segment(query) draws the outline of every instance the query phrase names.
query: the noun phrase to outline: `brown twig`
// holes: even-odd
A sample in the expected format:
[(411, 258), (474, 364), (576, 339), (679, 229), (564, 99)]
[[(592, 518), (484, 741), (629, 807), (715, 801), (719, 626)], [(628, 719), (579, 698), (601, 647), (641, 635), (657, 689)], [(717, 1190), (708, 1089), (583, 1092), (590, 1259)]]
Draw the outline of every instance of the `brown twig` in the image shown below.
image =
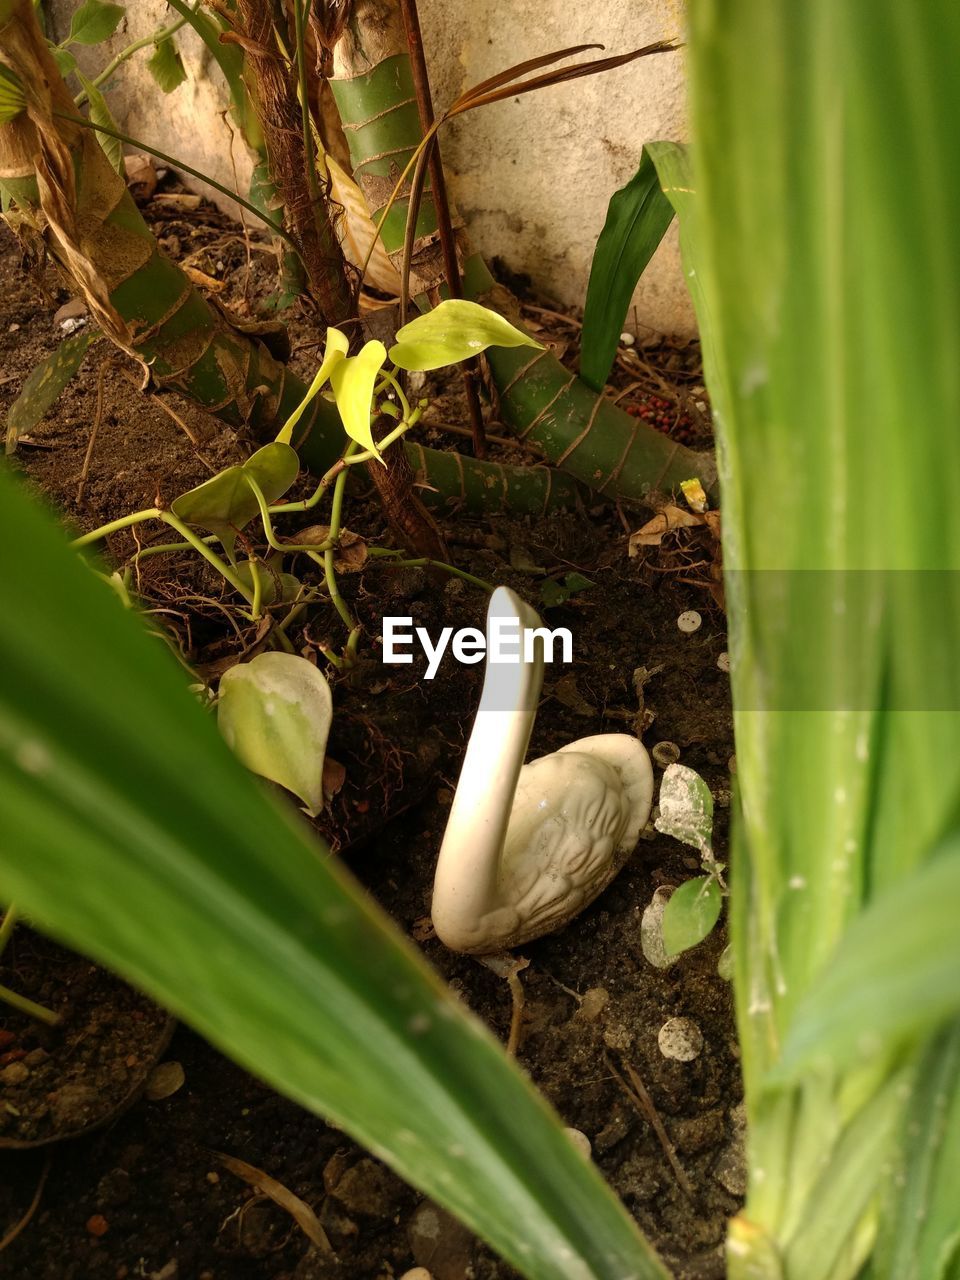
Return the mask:
[(604, 1059), (608, 1068), (634, 1106), (650, 1125), (657, 1137), (666, 1158), (682, 1191), (693, 1204), (697, 1204), (697, 1196), (683, 1168), (650, 1095), (639, 1075), (630, 1063), (625, 1063), (625, 1068), (630, 1080), (629, 1084), (614, 1065), (607, 1054)]
[[(456, 243), (438, 140), (436, 135), (428, 147), (428, 163), (445, 273), (451, 298), (463, 298), (463, 293)], [(425, 135), (433, 125), (435, 118), (416, 0), (399, 0), (410, 56), (413, 80), (422, 129)], [(485, 431), (478, 391), (481, 375), (480, 359), (475, 357), (463, 364), (462, 373), (471, 423), (474, 455), (485, 459), (487, 452)], [(417, 210), (412, 201), (409, 216), (416, 224)]]
[(108, 356), (101, 364), (98, 373), (96, 406), (93, 422), (91, 427), (75, 498), (75, 502), (78, 507), (82, 504), (86, 483), (88, 479), (98, 432), (102, 419), (104, 400), (104, 385), (106, 373), (115, 365), (116, 361)]
[(25, 1214), (0, 1239), (0, 1252), (6, 1249), (22, 1232), (29, 1224), (39, 1207), (44, 1187), (52, 1165), (52, 1157), (48, 1155), (46, 1159), (31, 1202)]

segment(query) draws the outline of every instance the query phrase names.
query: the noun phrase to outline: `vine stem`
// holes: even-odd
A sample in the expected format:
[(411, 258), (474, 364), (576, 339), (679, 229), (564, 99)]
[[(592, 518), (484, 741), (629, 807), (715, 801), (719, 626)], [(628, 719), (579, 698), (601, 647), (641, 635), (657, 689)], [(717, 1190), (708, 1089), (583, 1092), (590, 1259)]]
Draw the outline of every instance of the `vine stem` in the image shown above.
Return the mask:
[(193, 167), (182, 160), (161, 151), (138, 139), (101, 124), (96, 124), (86, 118), (59, 111), (53, 111), (55, 117), (106, 135), (145, 152), (163, 161), (172, 167), (187, 172), (220, 192), (252, 214), (291, 246), (299, 253), (297, 242), (283, 226), (269, 217), (246, 199), (205, 173)]
[[(151, 44), (158, 45), (164, 40), (171, 37), (189, 21), (184, 15), (166, 27), (158, 29), (135, 41), (119, 52), (91, 82), (94, 87), (99, 87), (106, 82), (121, 65), (141, 49)], [(74, 99), (79, 109), (87, 100), (87, 94), (85, 89)], [(63, 50), (70, 40), (64, 42), (58, 47)], [(196, 13), (200, 0), (190, 11)]]
[(372, 557), (390, 559), (393, 567), (416, 567), (435, 568), (465, 581), (491, 594), (495, 589), (492, 584), (448, 563), (426, 557), (412, 558), (402, 558), (404, 552), (388, 548), (368, 547), (368, 555)]

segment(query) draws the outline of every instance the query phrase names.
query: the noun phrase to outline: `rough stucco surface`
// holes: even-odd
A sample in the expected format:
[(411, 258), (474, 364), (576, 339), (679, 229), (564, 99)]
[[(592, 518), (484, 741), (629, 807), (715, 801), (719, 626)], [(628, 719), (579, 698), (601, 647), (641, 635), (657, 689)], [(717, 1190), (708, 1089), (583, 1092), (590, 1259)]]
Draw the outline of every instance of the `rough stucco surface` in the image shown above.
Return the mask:
[[(610, 196), (637, 171), (643, 141), (685, 137), (682, 55), (664, 53), (597, 77), (583, 79), (473, 111), (445, 126), (441, 139), (452, 192), (475, 243), (489, 259), (497, 254), (512, 271), (528, 273), (539, 290), (567, 304), (582, 307), (592, 254)], [(610, 55), (683, 34), (683, 0), (597, 0), (581, 7), (551, 0), (420, 0), (421, 20), (438, 111), (470, 85), (529, 57), (580, 43), (602, 43)], [(183, 28), (176, 37), (189, 78), (174, 94), (163, 96), (145, 71), (146, 49), (123, 66), (104, 90), (120, 127), (246, 194), (252, 165), (244, 143), (232, 134), (221, 116), (229, 100), (218, 68), (192, 31)], [(694, 318), (681, 274), (675, 226), (646, 271), (627, 326), (640, 332), (693, 333)], [(165, 0), (133, 0), (115, 40), (95, 49), (74, 49), (84, 71), (94, 75), (118, 49), (173, 19)], [(52, 0), (52, 35), (62, 39), (78, 0)], [(204, 191), (223, 206), (222, 196)], [(595, 50), (581, 57), (604, 56)]]
[[(683, 55), (662, 53), (620, 69), (484, 107), (451, 121), (440, 136), (446, 166), (453, 174), (452, 188), (473, 240), (487, 256), (499, 255), (513, 270), (527, 271), (541, 290), (571, 305), (582, 306), (592, 255), (610, 196), (636, 172), (645, 140), (684, 140)], [(468, 86), (523, 60), (574, 44), (600, 42), (611, 55), (684, 34), (681, 0), (596, 0), (584, 6), (553, 0), (472, 0), (451, 5), (448, 0), (420, 0), (421, 19), (438, 112)], [(647, 270), (634, 302), (638, 322), (663, 333), (693, 333), (693, 313), (681, 274), (675, 225)], [(598, 50), (580, 56), (601, 57)]]

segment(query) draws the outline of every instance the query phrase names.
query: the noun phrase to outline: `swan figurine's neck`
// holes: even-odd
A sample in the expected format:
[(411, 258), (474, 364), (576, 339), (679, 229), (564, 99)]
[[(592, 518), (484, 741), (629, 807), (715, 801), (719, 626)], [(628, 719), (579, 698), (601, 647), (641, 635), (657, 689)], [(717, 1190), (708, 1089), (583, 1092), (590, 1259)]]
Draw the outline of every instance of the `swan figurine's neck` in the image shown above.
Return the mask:
[[(507, 588), (499, 588), (492, 594), (487, 617), (487, 663), (480, 705), (468, 744), (439, 856), (434, 885), (432, 916), (438, 937), (454, 950), (486, 954), (513, 946), (560, 927), (599, 894), (634, 849), (650, 811), (653, 789), (652, 767), (640, 741), (624, 734), (606, 734), (582, 739), (524, 766), (543, 681), (543, 637), (530, 634), (543, 626), (538, 614)], [(510, 620), (519, 631), (518, 657), (511, 661), (496, 661), (495, 633), (502, 620)]]
[(532, 661), (525, 661), (525, 631), (543, 626), (538, 614), (509, 589), (502, 587), (493, 591), (488, 608), (486, 629), (487, 653), (492, 653), (496, 619), (515, 620), (520, 627), (517, 661), (501, 662), (487, 660), (481, 699), (450, 811), (436, 869), (433, 899), (433, 922), (441, 939), (454, 950), (473, 950), (477, 925), (496, 900), (501, 858), (517, 786), (533, 728), (543, 681), (543, 640), (535, 641)]

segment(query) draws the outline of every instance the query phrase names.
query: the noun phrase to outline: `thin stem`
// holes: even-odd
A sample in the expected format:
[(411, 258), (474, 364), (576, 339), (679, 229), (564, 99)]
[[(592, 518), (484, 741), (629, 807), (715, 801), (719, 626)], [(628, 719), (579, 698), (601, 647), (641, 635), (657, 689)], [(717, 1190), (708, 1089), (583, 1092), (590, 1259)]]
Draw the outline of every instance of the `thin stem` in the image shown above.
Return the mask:
[[(351, 636), (358, 625), (351, 611), (340, 593), (334, 562), (334, 545), (324, 552), (324, 575), (330, 598)], [(348, 473), (344, 469), (337, 477), (331, 505), (329, 536), (331, 543), (335, 544), (340, 534), (342, 507), (346, 481)], [(349, 456), (356, 447), (352, 441), (343, 458), (344, 464), (349, 460)]]
[(253, 598), (251, 608), (253, 621), (258, 621), (261, 615), (262, 607), (262, 583), (255, 556), (250, 555), (247, 562), (249, 566), (253, 591)]
[[(165, 39), (172, 37), (189, 20), (182, 16), (165, 28), (159, 28), (135, 41), (119, 52), (91, 82), (94, 87), (99, 87), (110, 78), (120, 65), (141, 49), (151, 44), (158, 45)], [(87, 100), (87, 93), (84, 89), (74, 100), (79, 109)], [(199, 4), (195, 4), (190, 12), (196, 13)], [(57, 46), (62, 49), (69, 41)]]
[[(346, 482), (348, 473), (343, 469), (337, 476), (332, 499), (329, 532), (329, 538), (334, 544), (340, 535), (341, 527), (342, 508)], [(355, 442), (351, 442), (344, 453), (342, 460), (345, 466), (360, 456), (356, 451), (358, 447)]]
[(254, 593), (246, 587), (233, 568), (218, 556), (193, 530), (170, 511), (159, 512), (159, 518), (176, 530), (193, 548), (217, 570), (221, 575), (248, 603), (253, 604)]
[(411, 559), (403, 558), (403, 551), (386, 548), (371, 547), (367, 549), (368, 556), (388, 559), (392, 567), (416, 567), (435, 568), (466, 581), (491, 594), (495, 589), (493, 585), (448, 563), (425, 557)]
[(50, 1026), (57, 1026), (61, 1020), (59, 1016), (51, 1010), (21, 995), (0, 983), (0, 1000), (27, 1016)]
[(412, 410), (409, 402), (404, 392), (401, 384), (395, 373), (387, 371), (385, 374), (385, 381), (392, 386), (399, 398), (402, 411), (402, 419), (406, 422), (408, 426), (414, 424), (411, 420)]
[[(419, 408), (411, 412), (409, 420), (402, 421), (377, 443), (377, 451), (382, 452), (399, 439), (419, 420), (422, 410)], [(378, 456), (376, 451), (366, 450), (361, 453), (356, 453), (345, 457), (341, 460), (344, 468), (373, 460)]]
[(244, 477), (257, 501), (267, 542), (272, 549), (289, 554), (310, 551), (321, 552), (327, 549), (329, 539), (320, 544), (308, 544), (284, 543), (279, 541), (274, 530), (271, 517), (271, 509), (268, 504), (259, 483), (246, 471)]
[(71, 546), (77, 548), (88, 545), (105, 537), (112, 533), (150, 519), (162, 518), (163, 512), (155, 507), (130, 514), (102, 526), (72, 541)]
[(298, 246), (294, 238), (278, 223), (266, 215), (246, 199), (205, 173), (196, 169), (182, 160), (162, 152), (140, 140), (103, 125), (94, 123), (82, 117), (54, 110), (53, 115), (69, 122), (101, 133), (141, 150), (161, 160), (173, 167), (188, 173), (211, 186), (251, 213), (298, 252)]
[[(170, 553), (186, 549), (193, 549), (194, 544), (187, 542), (176, 542), (172, 543), (153, 544), (138, 551), (132, 556), (131, 560), (138, 563), (143, 559), (159, 554)], [(208, 535), (200, 540), (209, 545), (220, 540), (215, 535)]]
[(12, 904), (6, 908), (2, 923), (0, 923), (0, 957), (2, 957), (11, 936), (18, 917), (18, 912), (16, 906)]

